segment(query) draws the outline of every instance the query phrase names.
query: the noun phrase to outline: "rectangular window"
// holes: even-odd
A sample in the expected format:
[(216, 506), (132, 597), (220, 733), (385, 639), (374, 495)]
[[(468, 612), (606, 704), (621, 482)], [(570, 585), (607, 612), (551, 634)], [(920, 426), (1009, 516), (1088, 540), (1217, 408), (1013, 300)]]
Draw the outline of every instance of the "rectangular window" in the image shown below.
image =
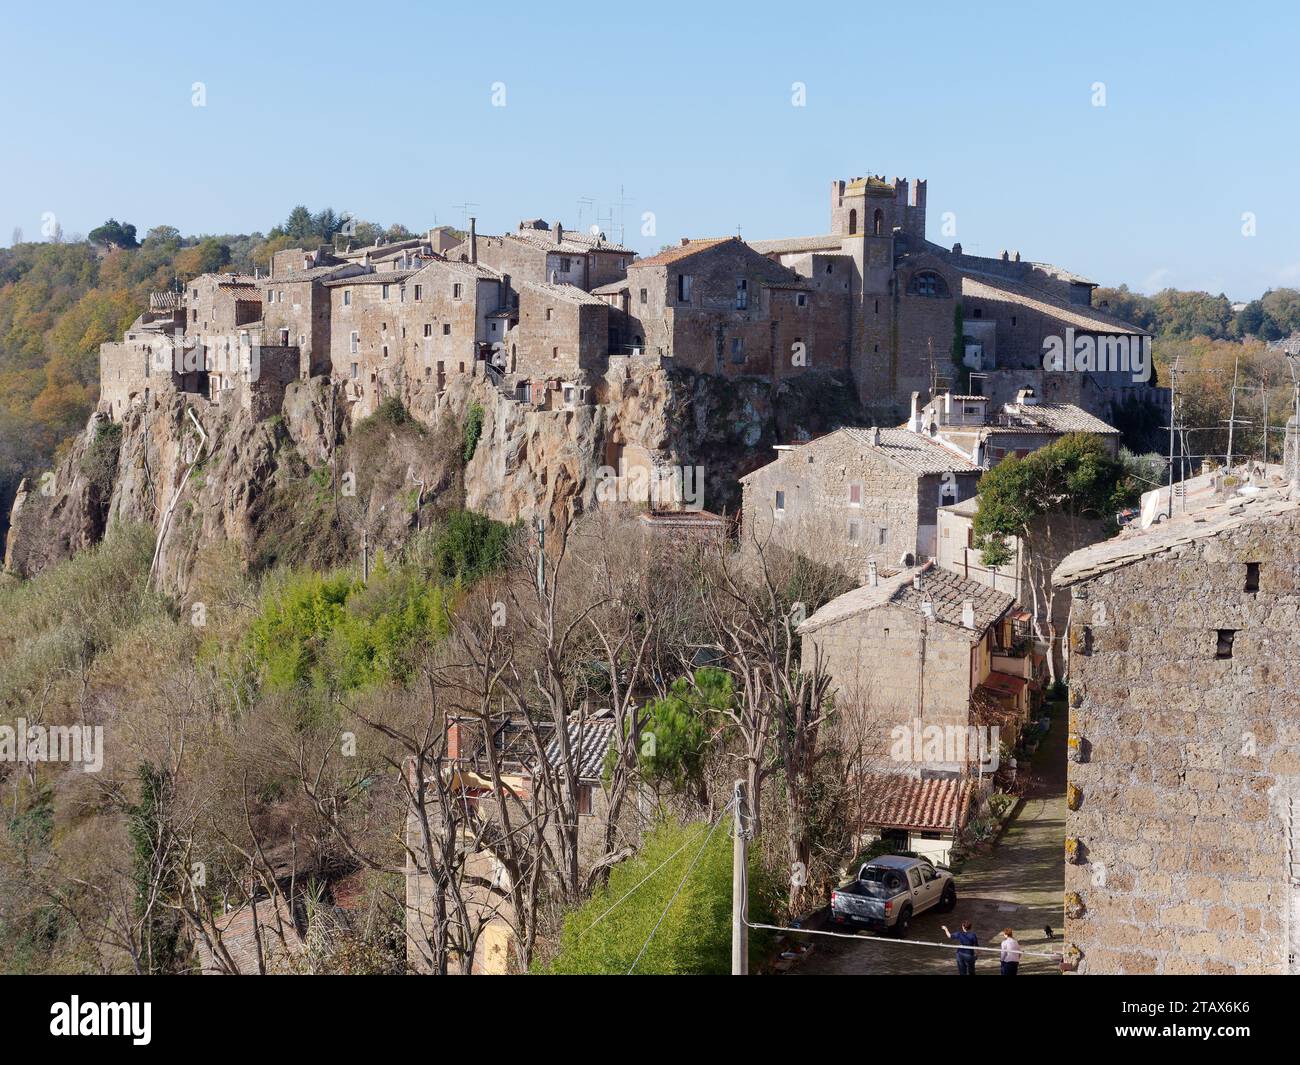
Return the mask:
[(888, 527), (880, 527), (878, 531), (878, 545), (883, 546), (887, 545), (888, 539)]
[(1218, 629), (1217, 634), (1216, 659), (1227, 659), (1233, 657), (1233, 647), (1236, 630), (1230, 629)]
[(351, 377), (353, 380), (357, 379), (359, 371), (359, 364), (355, 362), (351, 364)]
[(806, 306), (807, 300), (807, 295), (804, 293), (798, 293), (796, 297), (796, 305), (801, 308)]
[(731, 361), (734, 363), (743, 363), (745, 359), (743, 348), (743, 339), (739, 337), (733, 337), (731, 341)]
[(677, 301), (680, 303), (689, 303), (691, 299), (692, 279), (691, 275), (683, 274), (679, 274), (677, 280)]
[(388, 300), (389, 296), (390, 284), (384, 283), (381, 287), (381, 299)]
[(387, 344), (383, 344), (381, 349), (382, 351), (382, 358), (386, 360), (389, 356), (389, 348)]
[(350, 306), (351, 302), (351, 297), (352, 295), (351, 290), (344, 290), (343, 295), (343, 306)]
[(442, 328), (442, 332), (445, 337), (451, 335), (451, 327), (450, 323), (444, 323)]
[(454, 300), (458, 300), (462, 299), (463, 286), (459, 283), (454, 283), (452, 287), (452, 296)]
[(851, 506), (861, 506), (862, 500), (862, 488), (861, 484), (851, 484), (849, 487), (849, 502)]
[(644, 305), (648, 302), (648, 292), (646, 288), (641, 288), (639, 291), (639, 302)]
[(1258, 592), (1259, 588), (1260, 562), (1250, 562), (1246, 564), (1246, 574), (1244, 590), (1249, 593), (1253, 593)]
[(848, 540), (850, 544), (858, 544), (860, 541), (860, 523), (856, 521), (850, 521), (848, 524)]
[(775, 494), (775, 510), (779, 513), (783, 512), (785, 508), (785, 494), (783, 490), (778, 490)]
[(742, 310), (747, 309), (748, 303), (748, 290), (747, 279), (741, 278), (736, 280), (736, 296), (735, 305), (737, 310)]
[(359, 349), (359, 331), (352, 331), (350, 334), (350, 349), (351, 353), (356, 353)]
[(423, 329), (423, 335), (426, 337), (430, 337), (432, 334), (432, 327), (431, 323), (425, 323)]
[(567, 273), (571, 272), (572, 266), (572, 262), (570, 258), (565, 257), (561, 257), (560, 262), (560, 272)]
[(551, 321), (553, 317), (553, 312), (552, 308), (547, 307), (545, 311), (545, 318), (547, 321)]
[(422, 300), (422, 285), (416, 284), (414, 287), (414, 300), (418, 302)]

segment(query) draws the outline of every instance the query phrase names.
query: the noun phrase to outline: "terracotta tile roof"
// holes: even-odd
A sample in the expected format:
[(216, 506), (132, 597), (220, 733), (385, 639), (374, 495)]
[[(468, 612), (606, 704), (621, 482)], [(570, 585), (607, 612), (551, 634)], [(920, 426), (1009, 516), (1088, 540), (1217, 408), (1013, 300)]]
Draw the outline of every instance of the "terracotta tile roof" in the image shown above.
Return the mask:
[(1009, 424), (998, 427), (1013, 431), (1022, 426), (1029, 429), (1043, 429), (1061, 433), (1084, 432), (1106, 435), (1118, 435), (1119, 430), (1074, 404), (1064, 403), (1036, 403), (1016, 406), (1012, 411), (1003, 413)]
[(962, 272), (961, 287), (963, 297), (1015, 304), (1056, 319), (1081, 331), (1103, 334), (1149, 335), (1139, 328), (1096, 309), (1058, 301), (1036, 288), (1008, 279), (987, 274)]
[(1130, 526), (1111, 539), (1079, 550), (1066, 557), (1052, 574), (1054, 585), (1067, 586), (1179, 547), (1260, 521), (1294, 513), (1300, 509), (1300, 493), (1292, 494), (1288, 488), (1266, 488), (1251, 496), (1236, 496), (1224, 502), (1173, 516), (1140, 530)]
[(859, 825), (886, 828), (899, 828), (917, 831), (948, 832), (959, 831), (965, 824), (969, 814), (973, 789), (973, 781), (954, 778), (919, 779), (895, 774), (874, 775), (863, 789), (859, 818)]
[(604, 307), (608, 307), (607, 302), (575, 286), (568, 284), (554, 284), (526, 281), (520, 281), (517, 287), (530, 290), (544, 296), (550, 296), (560, 298), (574, 303)]
[(637, 260), (629, 265), (629, 269), (669, 265), (731, 241), (742, 243), (735, 237), (692, 240), (685, 244), (666, 249), (651, 257)]
[(824, 235), (753, 241), (750, 246), (764, 255), (825, 251), (838, 252), (842, 249), (843, 237), (838, 235)]
[[(571, 720), (567, 726), (568, 741), (572, 750), (576, 752), (575, 759), (579, 780), (594, 781), (601, 778), (607, 753), (613, 740), (615, 724), (611, 719), (589, 719), (582, 723)], [(561, 756), (558, 739), (552, 739), (546, 749), (546, 759), (555, 768), (559, 769)]]
[[(804, 635), (885, 606), (906, 609), (923, 615), (928, 602), (934, 620), (961, 630), (972, 644), (981, 638), (988, 628), (1014, 606), (1014, 598), (927, 562), (923, 566), (906, 569), (891, 577), (880, 577), (876, 585), (864, 585), (831, 600), (799, 626), (798, 633)], [(969, 630), (962, 625), (963, 606), (967, 601), (973, 604), (975, 628)], [(914, 588), (914, 579), (920, 576), (921, 589)]]
[(860, 445), (870, 448), (893, 462), (919, 474), (939, 474), (947, 472), (982, 472), (981, 468), (965, 457), (922, 435), (903, 428), (879, 428), (879, 443), (875, 443), (875, 429), (846, 428), (841, 430)]
[(412, 269), (404, 269), (371, 273), (336, 279), (325, 282), (327, 287), (349, 286), (365, 284), (400, 283), (419, 271)]

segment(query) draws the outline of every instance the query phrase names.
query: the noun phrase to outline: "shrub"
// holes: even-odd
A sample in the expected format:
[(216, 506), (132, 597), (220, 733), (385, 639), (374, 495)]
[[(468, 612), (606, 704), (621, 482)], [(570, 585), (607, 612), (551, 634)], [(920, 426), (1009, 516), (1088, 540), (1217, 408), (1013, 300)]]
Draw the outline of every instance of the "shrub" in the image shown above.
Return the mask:
[(475, 453), (482, 431), (485, 411), (479, 403), (473, 402), (467, 411), (464, 429), (464, 443), (463, 456), (466, 463), (470, 461)]
[[(702, 822), (683, 824), (664, 822), (650, 833), (638, 855), (613, 869), (607, 883), (564, 919), (559, 951), (545, 971), (557, 974), (624, 974), (634, 967), (637, 974), (724, 974), (730, 972), (732, 848), (728, 824), (719, 825), (710, 833), (710, 826)], [(769, 920), (775, 886), (758, 859), (758, 846), (752, 846), (749, 866), (750, 920), (762, 922)], [(760, 954), (768, 942), (767, 935), (751, 933), (751, 952)]]

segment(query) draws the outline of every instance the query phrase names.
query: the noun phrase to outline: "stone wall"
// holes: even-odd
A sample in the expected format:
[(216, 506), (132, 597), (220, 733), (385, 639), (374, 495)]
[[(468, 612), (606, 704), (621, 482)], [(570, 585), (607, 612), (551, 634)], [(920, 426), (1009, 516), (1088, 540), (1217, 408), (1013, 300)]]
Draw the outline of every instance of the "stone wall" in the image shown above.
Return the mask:
[[(904, 555), (932, 554), (941, 475), (919, 475), (894, 463), (842, 432), (792, 449), (779, 451), (775, 461), (749, 475), (742, 486), (745, 538), (753, 536), (842, 569), (859, 578), (864, 577), (868, 561), (875, 560), (880, 567), (897, 567)], [(954, 474), (960, 500), (975, 494), (979, 473)], [(784, 512), (776, 511), (776, 492), (784, 493)], [(850, 489), (858, 485), (860, 502), (853, 503)]]
[[(1286, 971), (1288, 951), (1297, 951), (1297, 890), (1287, 862), (1293, 860), (1300, 785), (1300, 661), (1294, 646), (1300, 618), (1300, 517), (1295, 512), (1263, 519), (1117, 569), (1075, 586), (1070, 642), (1072, 763), (1069, 768), (1068, 845), (1066, 938), (1082, 951), (1080, 973), (1276, 973)], [(1246, 591), (1247, 563), (1258, 563), (1258, 592)], [(1222, 657), (1220, 630), (1235, 629), (1229, 657)]]

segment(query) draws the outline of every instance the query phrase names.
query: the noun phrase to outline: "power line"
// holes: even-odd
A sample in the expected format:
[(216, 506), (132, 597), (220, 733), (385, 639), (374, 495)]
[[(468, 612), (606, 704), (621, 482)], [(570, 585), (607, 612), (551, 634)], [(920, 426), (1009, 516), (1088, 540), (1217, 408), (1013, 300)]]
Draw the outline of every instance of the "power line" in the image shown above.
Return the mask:
[(691, 873), (703, 855), (712, 836), (730, 808), (732, 804), (728, 803), (723, 809), (709, 830), (699, 850), (684, 874), (679, 884), (644, 943), (633, 962), (626, 975), (632, 974), (648, 946), (682, 890)]
[[(926, 947), (959, 950), (983, 951), (1000, 953), (1000, 947), (965, 946), (953, 944), (888, 938), (858, 933), (844, 933), (831, 931), (795, 928), (746, 921), (746, 925), (751, 928), (805, 935), (817, 935), (861, 941), (870, 941), (903, 946)], [(1043, 957), (1059, 961), (1063, 960), (1063, 953), (1048, 953), (1020, 950), (1023, 956)]]
[[(671, 862), (694, 841), (689, 839), (641, 880), (626, 892), (607, 909), (600, 914), (594, 921), (580, 932), (578, 938), (580, 938), (593, 928), (610, 913), (620, 905), (638, 889)], [(730, 802), (719, 816), (725, 815), (726, 810), (730, 808)]]

